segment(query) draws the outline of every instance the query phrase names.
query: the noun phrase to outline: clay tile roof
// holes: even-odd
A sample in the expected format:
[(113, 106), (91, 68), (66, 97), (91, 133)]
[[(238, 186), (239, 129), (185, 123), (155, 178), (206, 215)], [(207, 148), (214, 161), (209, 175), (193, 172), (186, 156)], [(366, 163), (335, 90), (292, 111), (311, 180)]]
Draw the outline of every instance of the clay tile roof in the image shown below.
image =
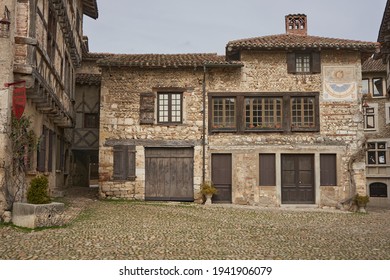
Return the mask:
[(76, 76), (76, 83), (82, 85), (86, 84), (89, 85), (100, 85), (101, 81), (101, 75), (99, 74), (92, 74), (82, 73), (78, 73)]
[(343, 49), (359, 50), (363, 52), (374, 52), (378, 45), (377, 43), (342, 39), (313, 36), (309, 36), (288, 34), (282, 34), (278, 35), (274, 35), (252, 38), (230, 41), (227, 45), (228, 51), (243, 49), (258, 49), (303, 48), (320, 48)]
[(83, 13), (88, 16), (94, 19), (97, 19), (98, 17), (98, 12), (97, 1), (95, 0), (84, 0), (82, 1), (83, 9)]
[(374, 72), (386, 72), (386, 64), (384, 64), (382, 59), (378, 59), (376, 60), (372, 58), (374, 57), (371, 57), (364, 61), (364, 62), (362, 65), (362, 71), (363, 73)]
[(204, 54), (119, 54), (105, 57), (97, 61), (99, 66), (122, 67), (132, 67), (155, 68), (174, 68), (195, 67), (199, 67), (205, 65), (224, 67), (222, 66), (235, 66), (240, 67), (243, 65), (239, 62), (233, 61), (226, 61), (225, 56), (220, 56), (213, 53), (208, 53)]

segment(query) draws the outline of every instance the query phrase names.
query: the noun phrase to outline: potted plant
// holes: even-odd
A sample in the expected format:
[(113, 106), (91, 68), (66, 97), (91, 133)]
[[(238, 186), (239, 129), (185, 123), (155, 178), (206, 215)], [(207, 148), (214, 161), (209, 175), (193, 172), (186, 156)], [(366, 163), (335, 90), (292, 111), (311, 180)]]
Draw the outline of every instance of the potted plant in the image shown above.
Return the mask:
[(369, 201), (369, 197), (366, 195), (355, 194), (354, 200), (356, 204), (358, 207), (358, 211), (364, 213), (366, 212), (365, 207), (366, 209), (366, 206)]
[(205, 181), (207, 182), (203, 182), (200, 187), (201, 193), (205, 196), (206, 200), (205, 203), (206, 205), (211, 204), (211, 200), (213, 195), (217, 193), (217, 190), (214, 185), (211, 181)]

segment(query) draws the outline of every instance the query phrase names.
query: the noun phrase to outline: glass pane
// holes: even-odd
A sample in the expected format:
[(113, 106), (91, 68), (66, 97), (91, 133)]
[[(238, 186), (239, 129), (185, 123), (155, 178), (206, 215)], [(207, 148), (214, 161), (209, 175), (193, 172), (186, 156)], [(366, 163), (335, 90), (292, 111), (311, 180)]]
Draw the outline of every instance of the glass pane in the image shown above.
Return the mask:
[(384, 151), (378, 151), (378, 163), (381, 164), (386, 164), (386, 152)]
[(374, 79), (373, 80), (373, 95), (376, 96), (383, 96), (383, 83), (382, 78), (376, 78)]
[(376, 164), (376, 153), (373, 151), (369, 151), (368, 154), (368, 158), (367, 156), (368, 162), (368, 164)]

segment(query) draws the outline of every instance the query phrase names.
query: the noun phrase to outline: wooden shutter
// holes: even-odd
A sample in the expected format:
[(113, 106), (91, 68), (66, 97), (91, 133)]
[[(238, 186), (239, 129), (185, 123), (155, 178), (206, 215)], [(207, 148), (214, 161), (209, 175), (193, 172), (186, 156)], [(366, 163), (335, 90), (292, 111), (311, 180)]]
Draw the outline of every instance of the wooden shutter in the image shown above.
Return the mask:
[(296, 68), (295, 53), (287, 53), (287, 69), (288, 73), (296, 73)]
[(37, 171), (41, 172), (45, 172), (46, 154), (46, 141), (47, 135), (46, 130), (47, 130), (45, 126), (44, 125), (43, 130), (40, 139), (39, 143), (39, 147), (37, 157)]
[(336, 186), (337, 184), (337, 176), (336, 165), (337, 167), (336, 160), (336, 154), (321, 154), (320, 157), (320, 184), (323, 186)]
[(130, 181), (135, 181), (136, 175), (136, 163), (135, 156), (136, 154), (135, 145), (130, 145), (132, 146), (127, 146), (127, 156), (128, 154), (127, 163), (127, 177), (126, 179)]
[(140, 124), (153, 124), (154, 122), (154, 114), (155, 98), (153, 93), (141, 93), (140, 98)]
[(274, 186), (276, 185), (276, 181), (275, 160), (275, 154), (260, 154), (259, 157), (260, 177), (259, 184), (261, 186)]
[(136, 177), (136, 168), (135, 155), (136, 151), (134, 146), (117, 145), (119, 146), (114, 146), (113, 153), (114, 160), (113, 175), (113, 180), (123, 180), (134, 181)]
[(314, 73), (321, 73), (321, 59), (320, 52), (313, 52), (311, 58), (311, 72)]
[(52, 172), (53, 158), (53, 146), (54, 140), (56, 136), (55, 132), (50, 130), (49, 133), (49, 143), (48, 160), (48, 172)]
[(125, 146), (114, 146), (113, 151), (114, 164), (113, 169), (113, 179), (116, 180), (123, 180), (125, 177), (125, 154), (126, 156), (125, 150)]

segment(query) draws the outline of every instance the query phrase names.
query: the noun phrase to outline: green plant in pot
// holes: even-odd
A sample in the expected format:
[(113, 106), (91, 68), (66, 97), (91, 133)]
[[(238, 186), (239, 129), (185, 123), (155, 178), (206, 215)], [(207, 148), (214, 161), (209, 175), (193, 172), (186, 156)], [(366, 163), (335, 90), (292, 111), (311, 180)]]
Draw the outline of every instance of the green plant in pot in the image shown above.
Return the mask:
[(211, 204), (211, 199), (213, 195), (217, 193), (217, 190), (214, 185), (211, 181), (206, 181), (202, 183), (200, 187), (201, 192), (205, 197), (206, 199), (205, 204)]
[(27, 192), (27, 202), (33, 204), (43, 204), (50, 203), (50, 198), (48, 194), (48, 181), (47, 177), (42, 176), (38, 176), (34, 178), (30, 181), (30, 186)]

